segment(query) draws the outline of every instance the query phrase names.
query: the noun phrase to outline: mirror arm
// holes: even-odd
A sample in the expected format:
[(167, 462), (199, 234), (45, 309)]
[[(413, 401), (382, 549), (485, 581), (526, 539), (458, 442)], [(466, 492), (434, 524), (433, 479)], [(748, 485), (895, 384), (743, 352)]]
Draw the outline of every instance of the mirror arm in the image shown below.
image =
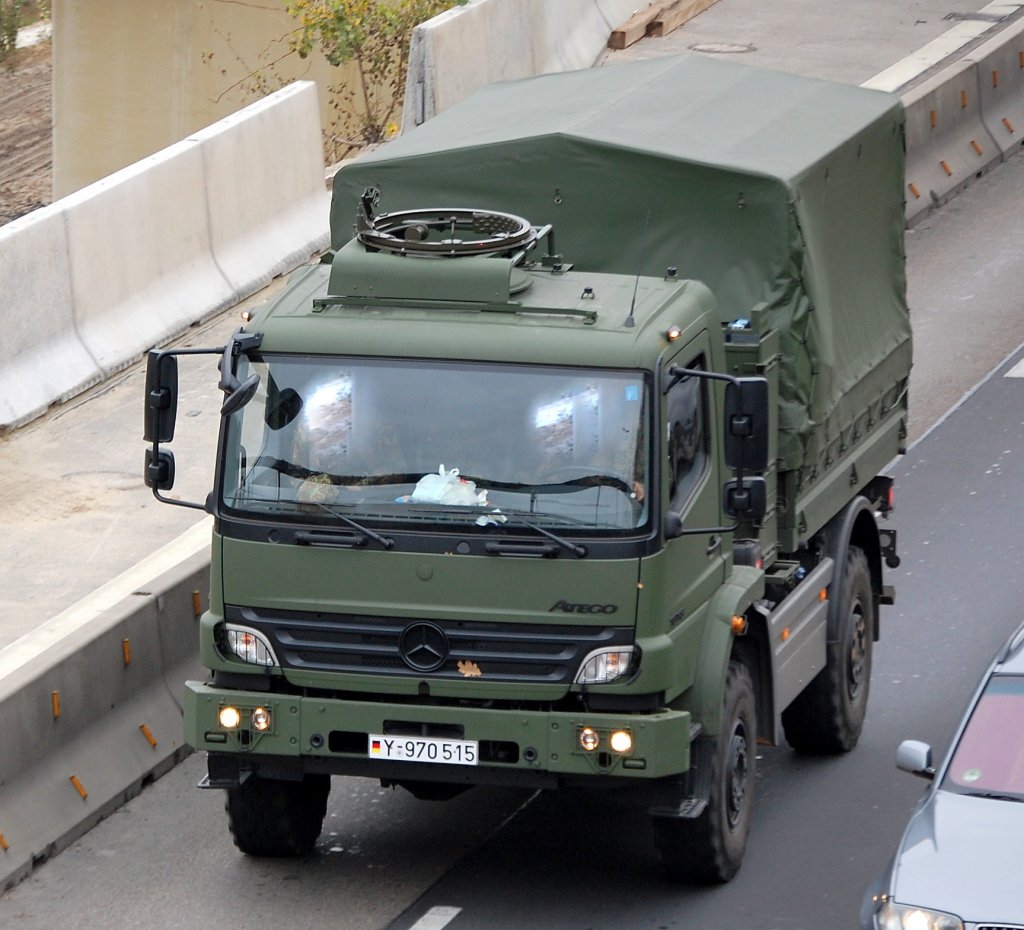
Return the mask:
[(669, 538), (678, 538), (683, 536), (734, 532), (740, 525), (738, 521), (728, 526), (709, 527), (697, 528), (685, 528), (681, 526), (682, 518), (680, 514), (671, 511), (665, 516), (670, 516), (676, 518), (680, 524), (677, 531), (671, 534)]
[(685, 368), (672, 364), (668, 370), (669, 377), (668, 382), (663, 389), (663, 393), (667, 393), (675, 384), (687, 377), (695, 377), (713, 380), (719, 380), (738, 385), (738, 379), (732, 376), (717, 372)]
[(259, 347), (263, 337), (262, 333), (244, 333), (242, 327), (238, 327), (232, 335), (223, 350), (220, 365), (220, 381), (218, 386), (227, 396), (242, 386), (234, 372), (236, 359), (243, 353)]

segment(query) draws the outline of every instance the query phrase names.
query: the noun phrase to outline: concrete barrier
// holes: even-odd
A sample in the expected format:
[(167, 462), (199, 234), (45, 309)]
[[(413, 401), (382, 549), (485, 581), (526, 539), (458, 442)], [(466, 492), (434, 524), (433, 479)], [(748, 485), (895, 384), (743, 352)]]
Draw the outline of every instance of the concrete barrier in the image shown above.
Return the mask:
[[(936, 39), (869, 80), (862, 86), (901, 94), (907, 112), (906, 221), (910, 227), (935, 206), (943, 203), (1017, 147), (1012, 137), (1024, 123), (1024, 44), (1020, 39), (1024, 21), (1010, 21), (1021, 14), (1017, 0), (994, 0), (972, 17), (961, 22)], [(1009, 21), (987, 42), (984, 37), (1003, 22)]]
[(977, 65), (966, 59), (954, 64), (902, 96), (906, 110), (906, 141), (908, 154), (906, 170), (906, 219), (909, 225), (930, 207), (944, 203), (971, 181), (1001, 160), (1001, 151), (985, 126), (982, 116)]
[(145, 350), (168, 340), (252, 293), (275, 275), (293, 267), (327, 245), (329, 212), (321, 156), (320, 124), (314, 84), (299, 81), (214, 126), (0, 229), (0, 291), (3, 295), (0, 346), (0, 429), (18, 426), (136, 359)]
[(403, 115), (403, 130), (419, 125), (488, 83), (591, 67), (605, 47), (612, 29), (630, 17), (635, 10), (649, 5), (648, 0), (540, 0), (472, 0), (464, 6), (455, 8), (415, 28), (412, 36)]
[(183, 680), (202, 676), (197, 657), (197, 602), (205, 603), (209, 585), (209, 519), (84, 601), (0, 652), (0, 733), (4, 734), (0, 756), (0, 892), (20, 880), (37, 864), (65, 847), (189, 753), (182, 736), (181, 697)]
[(1000, 35), (977, 48), (969, 57), (977, 64), (981, 108), (985, 125), (1005, 158), (1019, 151), (1024, 140), (1024, 20), (1020, 20), (1005, 29)]
[(100, 380), (104, 373), (78, 337), (73, 317), (67, 238), (63, 213), (59, 206), (44, 207), (0, 228), (0, 307), (0, 356), (0, 423), (16, 426), (44, 412), (53, 401), (66, 398)]
[(201, 149), (212, 256), (234, 294), (250, 294), (279, 274), (289, 271), (328, 244), (329, 195), (324, 184), (318, 98), (314, 82), (297, 82), (190, 137)]
[(234, 292), (213, 259), (206, 207), (206, 191), (201, 147), (195, 142), (184, 140), (58, 201), (67, 224), (75, 323), (82, 342), (107, 376), (127, 364), (153, 345), (163, 343), (192, 324), (230, 304)]

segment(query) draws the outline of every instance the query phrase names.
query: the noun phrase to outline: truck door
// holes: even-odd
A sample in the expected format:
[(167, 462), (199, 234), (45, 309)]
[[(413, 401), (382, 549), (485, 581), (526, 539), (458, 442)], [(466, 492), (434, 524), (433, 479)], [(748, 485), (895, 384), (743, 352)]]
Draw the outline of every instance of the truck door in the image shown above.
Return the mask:
[[(670, 614), (674, 624), (693, 617), (711, 598), (722, 582), (724, 575), (724, 547), (727, 541), (715, 528), (722, 526), (720, 500), (722, 491), (713, 439), (717, 413), (710, 379), (689, 377), (675, 383), (664, 396), (660, 455), (664, 480), (663, 507), (681, 516), (682, 535), (666, 541), (667, 573), (673, 579)], [(706, 333), (678, 353), (669, 363), (690, 369), (707, 369), (709, 354)]]

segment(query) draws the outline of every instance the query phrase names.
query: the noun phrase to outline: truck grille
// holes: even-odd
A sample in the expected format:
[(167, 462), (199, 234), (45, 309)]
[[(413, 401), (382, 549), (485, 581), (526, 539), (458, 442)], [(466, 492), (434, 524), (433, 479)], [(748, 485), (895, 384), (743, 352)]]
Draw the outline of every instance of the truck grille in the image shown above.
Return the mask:
[(227, 606), (226, 620), (258, 630), (269, 640), (282, 667), (299, 670), (374, 674), (439, 679), (479, 678), (484, 681), (530, 682), (548, 684), (571, 684), (584, 657), (596, 648), (631, 645), (634, 634), (632, 627), (574, 626), (481, 621), (429, 620), (361, 615), (282, 611), (266, 612), (250, 608)]

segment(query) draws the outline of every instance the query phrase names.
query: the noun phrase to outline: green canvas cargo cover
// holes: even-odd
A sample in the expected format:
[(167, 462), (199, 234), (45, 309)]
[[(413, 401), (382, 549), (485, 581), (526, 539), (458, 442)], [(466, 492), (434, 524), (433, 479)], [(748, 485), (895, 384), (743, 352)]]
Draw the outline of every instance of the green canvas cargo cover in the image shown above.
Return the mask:
[(903, 227), (904, 115), (900, 98), (887, 93), (750, 67), (695, 54), (635, 62), (492, 85), (395, 141), (343, 167), (335, 179), (331, 213), (332, 249), (351, 239), (358, 196), (370, 185), (380, 187), (382, 212), (424, 208), (485, 208), (521, 215), (537, 225), (553, 224), (557, 250), (579, 270), (659, 275), (674, 265), (681, 276), (703, 281), (715, 294), (722, 322), (751, 318), (759, 331), (778, 330), (781, 350), (778, 456), (781, 470), (807, 468), (866, 410), (903, 406), (911, 361), (911, 333), (905, 291)]

